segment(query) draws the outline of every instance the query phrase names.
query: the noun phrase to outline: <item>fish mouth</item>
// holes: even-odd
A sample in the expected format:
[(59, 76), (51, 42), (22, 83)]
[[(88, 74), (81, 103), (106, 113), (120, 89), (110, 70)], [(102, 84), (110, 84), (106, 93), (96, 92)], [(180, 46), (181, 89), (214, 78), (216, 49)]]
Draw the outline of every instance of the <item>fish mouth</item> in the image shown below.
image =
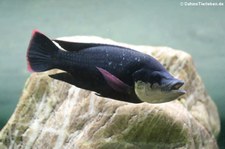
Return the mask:
[(184, 82), (179, 80), (174, 82), (170, 84), (169, 83), (169, 87), (168, 85), (170, 91), (178, 93), (182, 95), (186, 93), (186, 91), (181, 89), (180, 89), (184, 84)]

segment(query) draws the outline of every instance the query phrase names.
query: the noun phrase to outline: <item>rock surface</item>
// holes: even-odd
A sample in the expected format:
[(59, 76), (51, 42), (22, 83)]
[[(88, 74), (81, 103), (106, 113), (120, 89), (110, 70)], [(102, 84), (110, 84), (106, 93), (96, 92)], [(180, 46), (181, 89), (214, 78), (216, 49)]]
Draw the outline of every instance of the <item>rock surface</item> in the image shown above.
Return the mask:
[(192, 60), (191, 56), (183, 52), (165, 47), (135, 46), (119, 43), (106, 39), (95, 37), (75, 37), (64, 38), (64, 40), (86, 42), (84, 41), (95, 42), (100, 42), (126, 46), (151, 55), (160, 61), (168, 70), (172, 74), (176, 77), (186, 81), (184, 88), (187, 92), (187, 94), (174, 101), (161, 104), (151, 104), (147, 103), (135, 104), (123, 102), (96, 96), (95, 93), (81, 89), (63, 82), (51, 79), (47, 75), (59, 70), (54, 70), (42, 73), (33, 73), (27, 81), (20, 100), (14, 113), (0, 133), (0, 149), (5, 149), (9, 148), (14, 149), (20, 148), (25, 149), (33, 148), (34, 149), (83, 149), (122, 149), (179, 148), (202, 148), (217, 149), (217, 145), (216, 138), (220, 130), (220, 122), (216, 106), (206, 92), (201, 79), (197, 73)]

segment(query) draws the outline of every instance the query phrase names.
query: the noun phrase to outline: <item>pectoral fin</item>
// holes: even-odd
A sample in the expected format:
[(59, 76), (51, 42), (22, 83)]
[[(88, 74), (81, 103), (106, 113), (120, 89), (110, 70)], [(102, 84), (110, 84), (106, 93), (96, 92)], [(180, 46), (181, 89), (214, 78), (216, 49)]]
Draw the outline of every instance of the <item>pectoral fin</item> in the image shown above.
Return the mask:
[(52, 74), (54, 75), (49, 75), (51, 78), (66, 82), (73, 85), (75, 81), (74, 77), (70, 74), (66, 72), (61, 72), (63, 73)]
[(130, 86), (125, 83), (118, 78), (107, 71), (101, 68), (97, 67), (96, 67), (101, 73), (109, 86), (113, 89), (119, 92), (125, 93), (129, 92), (130, 88)]

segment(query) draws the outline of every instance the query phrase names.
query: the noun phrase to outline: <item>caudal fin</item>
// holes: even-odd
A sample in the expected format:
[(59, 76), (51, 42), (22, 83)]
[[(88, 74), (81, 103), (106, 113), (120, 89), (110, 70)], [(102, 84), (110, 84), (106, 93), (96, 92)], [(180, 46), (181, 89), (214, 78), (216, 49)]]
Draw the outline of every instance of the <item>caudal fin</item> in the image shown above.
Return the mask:
[(36, 30), (34, 30), (32, 34), (32, 38), (31, 38), (29, 46), (27, 52), (27, 65), (28, 71), (33, 72), (40, 72), (48, 70), (54, 68), (54, 58), (59, 49), (58, 48), (50, 39), (38, 31)]

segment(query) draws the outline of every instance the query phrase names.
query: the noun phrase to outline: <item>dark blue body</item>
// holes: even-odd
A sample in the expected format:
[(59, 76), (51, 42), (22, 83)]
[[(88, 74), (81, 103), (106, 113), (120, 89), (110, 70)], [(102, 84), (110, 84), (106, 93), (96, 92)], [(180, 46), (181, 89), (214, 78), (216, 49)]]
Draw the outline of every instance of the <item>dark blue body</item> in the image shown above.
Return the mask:
[(152, 84), (156, 81), (159, 85), (164, 77), (172, 77), (159, 62), (150, 56), (128, 48), (111, 45), (91, 43), (79, 43), (55, 40), (65, 51), (60, 50), (50, 39), (41, 33), (35, 30), (33, 32), (27, 53), (28, 71), (43, 72), (55, 68), (66, 71), (66, 72), (50, 75), (50, 77), (69, 83), (81, 88), (96, 92), (98, 95), (128, 102), (138, 103), (142, 101), (135, 95), (134, 83), (140, 80)]
[[(57, 54), (56, 64), (55, 67), (62, 70), (69, 72), (74, 78), (74, 85), (85, 89), (94, 91), (106, 97), (123, 98), (123, 100), (129, 100), (133, 99), (133, 102), (141, 102), (136, 96), (134, 92), (134, 81), (133, 74), (137, 71), (142, 69), (146, 69), (150, 71), (163, 71), (165, 70), (160, 63), (153, 58), (148, 55), (132, 50), (127, 48), (109, 45), (100, 45), (76, 51), (59, 51)], [(132, 88), (129, 93), (124, 93), (118, 92), (114, 90), (108, 85), (103, 76), (96, 67), (99, 67), (109, 72), (131, 87)]]

